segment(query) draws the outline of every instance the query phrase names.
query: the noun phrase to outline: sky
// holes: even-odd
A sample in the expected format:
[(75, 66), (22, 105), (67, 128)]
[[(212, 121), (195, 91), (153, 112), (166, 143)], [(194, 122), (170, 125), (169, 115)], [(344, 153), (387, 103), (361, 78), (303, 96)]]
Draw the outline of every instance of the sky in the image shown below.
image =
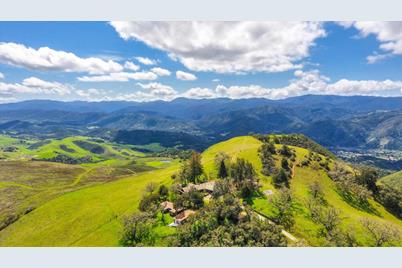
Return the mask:
[(100, 101), (113, 100), (139, 101), (170, 100), (180, 97), (200, 99), (225, 97), (234, 99), (245, 98), (257, 98), (280, 99), (310, 94), (335, 95), (402, 96), (402, 22), (279, 22), (271, 21), (211, 22), (193, 21), (171, 22), (0, 22), (0, 102), (4, 103), (35, 99)]

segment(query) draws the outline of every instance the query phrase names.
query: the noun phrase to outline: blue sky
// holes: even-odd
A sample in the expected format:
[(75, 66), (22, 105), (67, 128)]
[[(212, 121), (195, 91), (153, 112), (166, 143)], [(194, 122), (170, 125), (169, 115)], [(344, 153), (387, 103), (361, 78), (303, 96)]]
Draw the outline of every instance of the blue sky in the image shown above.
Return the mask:
[(133, 100), (137, 101), (170, 100), (178, 97), (199, 98), (213, 98), (218, 97), (241, 98), (259, 97), (277, 99), (308, 94), (402, 96), (402, 22), (345, 22), (341, 23), (325, 22), (121, 22), (0, 22), (0, 102), (11, 102), (30, 99), (81, 100), (95, 101), (108, 100)]

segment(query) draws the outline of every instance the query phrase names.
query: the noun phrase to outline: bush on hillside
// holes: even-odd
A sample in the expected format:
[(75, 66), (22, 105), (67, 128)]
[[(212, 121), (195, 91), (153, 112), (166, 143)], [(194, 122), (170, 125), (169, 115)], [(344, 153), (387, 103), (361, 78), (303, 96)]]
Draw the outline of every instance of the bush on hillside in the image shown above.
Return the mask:
[[(282, 144), (290, 146), (295, 146), (308, 149), (311, 151), (315, 152), (333, 159), (335, 158), (335, 155), (327, 149), (315, 142), (309, 138), (302, 134), (289, 134), (287, 135), (275, 135), (273, 139), (276, 144)], [(257, 138), (260, 136), (256, 136)]]

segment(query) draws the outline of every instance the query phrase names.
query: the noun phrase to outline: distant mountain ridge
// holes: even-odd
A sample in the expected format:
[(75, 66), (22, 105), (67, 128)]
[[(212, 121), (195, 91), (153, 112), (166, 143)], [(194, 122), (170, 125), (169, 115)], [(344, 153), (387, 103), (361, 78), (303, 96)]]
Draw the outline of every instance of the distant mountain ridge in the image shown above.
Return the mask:
[(57, 136), (64, 134), (106, 136), (113, 139), (121, 130), (139, 130), (162, 131), (177, 133), (185, 133), (201, 139), (206, 145), (227, 138), (250, 133), (303, 133), (323, 145), (333, 148), (382, 148), (402, 150), (402, 97), (334, 96), (307, 95), (280, 100), (256, 99), (190, 99), (180, 98), (170, 101), (137, 102), (119, 101), (91, 102), (80, 101), (68, 102), (41, 100), (33, 100), (16, 103), (0, 104), (0, 131), (34, 135)]

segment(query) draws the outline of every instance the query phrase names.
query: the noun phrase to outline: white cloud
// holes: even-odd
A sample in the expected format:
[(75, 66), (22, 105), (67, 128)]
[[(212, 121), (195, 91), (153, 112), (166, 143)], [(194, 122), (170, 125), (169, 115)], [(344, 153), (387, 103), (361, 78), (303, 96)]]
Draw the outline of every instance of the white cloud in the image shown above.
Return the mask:
[(313, 22), (203, 22), (190, 21), (186, 22), (180, 22), (111, 22), (111, 24), (122, 38), (126, 40), (131, 39), (139, 40), (150, 46), (167, 52), (171, 58), (179, 60), (189, 69), (195, 71), (213, 71), (221, 73), (232, 73), (257, 71), (270, 72), (279, 72), (302, 67), (300, 61), (309, 56), (309, 48), (313, 46), (316, 39), (326, 35), (321, 23)]
[(197, 77), (193, 74), (181, 71), (177, 71), (176, 74), (176, 78), (180, 80), (188, 81), (192, 81), (197, 79)]
[(220, 79), (216, 78), (211, 81), (213, 82), (220, 82)]
[[(362, 37), (366, 37), (373, 34), (380, 43), (379, 48), (384, 52), (396, 55), (402, 55), (402, 21), (388, 21), (359, 21), (357, 22), (350, 22), (346, 24), (341, 24), (342, 26), (347, 27), (353, 27), (357, 29)], [(382, 60), (390, 56), (388, 54), (376, 54), (367, 57), (368, 63), (373, 63), (379, 60)]]
[(346, 96), (361, 95), (375, 96), (402, 95), (402, 81), (386, 80), (381, 81), (371, 80), (354, 80), (342, 79), (334, 83), (330, 83), (330, 78), (320, 74), (318, 70), (304, 71), (298, 70), (294, 72), (295, 78), (291, 80), (287, 86), (275, 88), (265, 87), (260, 85), (230, 86), (220, 85), (216, 86), (215, 90), (202, 88), (193, 88), (182, 94), (182, 96), (197, 98), (198, 95), (207, 95), (215, 97), (226, 97), (234, 99), (249, 98), (257, 98), (280, 99), (308, 94), (327, 95), (342, 95)]
[(124, 65), (125, 68), (132, 71), (137, 71), (141, 68), (140, 67), (132, 62), (128, 61), (126, 61)]
[(175, 96), (178, 92), (175, 90), (170, 86), (155, 82), (154, 82), (146, 84), (138, 83), (137, 83), (141, 88), (146, 89), (147, 89), (150, 94), (155, 97), (159, 97), (163, 98)]
[(355, 80), (341, 79), (333, 83), (331, 83), (329, 78), (323, 75), (317, 70), (302, 71), (297, 69), (294, 73), (294, 78), (290, 80), (288, 85), (281, 87), (266, 87), (259, 85), (235, 85), (227, 86), (220, 84), (213, 89), (196, 87), (192, 88), (180, 93), (170, 86), (155, 82), (145, 84), (138, 83), (142, 90), (131, 93), (121, 94), (115, 94), (115, 92), (109, 92), (103, 95), (95, 94), (90, 98), (93, 100), (125, 100), (142, 101), (165, 100), (171, 100), (178, 97), (183, 97), (195, 99), (200, 99), (226, 97), (234, 99), (249, 98), (257, 98), (280, 99), (310, 94), (325, 95), (341, 95), (348, 96), (357, 95), (380, 96), (391, 96), (402, 95), (402, 81), (386, 80), (379, 81), (373, 80)]
[(238, 86), (233, 86), (227, 87), (223, 85), (218, 85), (215, 90), (219, 96), (224, 97), (228, 97), (233, 99), (248, 98), (269, 98), (271, 97), (272, 89), (266, 88), (263, 87), (258, 85)]
[(46, 47), (41, 47), (38, 49), (27, 47), (21, 44), (11, 43), (0, 43), (0, 63), (8, 64), (14, 66), (37, 70), (75, 72), (87, 72), (93, 74), (97, 74), (122, 71), (123, 67), (117, 62), (110, 60), (106, 61), (96, 57), (82, 58), (75, 55), (75, 54), (63, 51), (59, 51)]
[(56, 82), (51, 82), (45, 81), (35, 77), (31, 77), (23, 80), (22, 83), (15, 83), (13, 84), (0, 82), (0, 93), (7, 94), (25, 93), (36, 94), (54, 94), (62, 96), (70, 94), (74, 88), (68, 84), (64, 84)]
[(155, 67), (151, 69), (151, 71), (159, 76), (170, 76), (171, 74), (172, 73), (168, 70), (163, 68), (157, 67)]
[[(100, 89), (94, 88), (90, 88), (88, 89), (80, 89), (75, 91), (76, 95), (78, 95), (82, 101), (82, 99), (84, 99), (88, 101), (93, 101), (97, 102), (102, 101), (111, 101), (116, 100), (111, 90)], [(123, 100), (125, 99), (120, 99)]]
[(5, 77), (3, 73), (0, 72), (0, 79), (4, 79), (4, 77)]
[(372, 55), (370, 55), (366, 57), (368, 65), (369, 64), (373, 64), (391, 57), (393, 55), (391, 54), (381, 54), (375, 53)]
[(333, 84), (329, 84), (326, 89), (326, 93), (330, 94), (343, 95), (360, 95), (383, 96), (388, 94), (383, 91), (398, 90), (402, 90), (402, 81), (385, 80), (381, 81), (371, 80), (352, 80), (342, 79)]
[(202, 88), (196, 87), (198, 88), (192, 88), (181, 94), (182, 97), (194, 99), (206, 99), (213, 98), (217, 97), (217, 93), (212, 90), (208, 88)]
[(298, 96), (306, 94), (345, 95), (344, 96), (362, 95), (379, 96), (384, 96), (389, 94), (389, 91), (398, 90), (402, 87), (402, 81), (385, 80), (381, 81), (373, 80), (355, 80), (341, 79), (334, 83), (331, 83), (329, 78), (320, 74), (318, 70), (306, 71), (299, 71), (294, 72), (297, 79), (291, 81), (291, 82), (288, 86), (274, 90), (274, 91), (281, 92), (282, 96), (288, 97), (293, 96)]
[(157, 61), (146, 57), (136, 57), (136, 60), (145, 65), (153, 65), (157, 64)]
[(86, 76), (78, 77), (78, 80), (82, 82), (126, 82), (130, 80), (154, 80), (158, 77), (155, 73), (151, 72), (121, 72), (117, 73), (111, 73), (106, 75), (90, 76)]

